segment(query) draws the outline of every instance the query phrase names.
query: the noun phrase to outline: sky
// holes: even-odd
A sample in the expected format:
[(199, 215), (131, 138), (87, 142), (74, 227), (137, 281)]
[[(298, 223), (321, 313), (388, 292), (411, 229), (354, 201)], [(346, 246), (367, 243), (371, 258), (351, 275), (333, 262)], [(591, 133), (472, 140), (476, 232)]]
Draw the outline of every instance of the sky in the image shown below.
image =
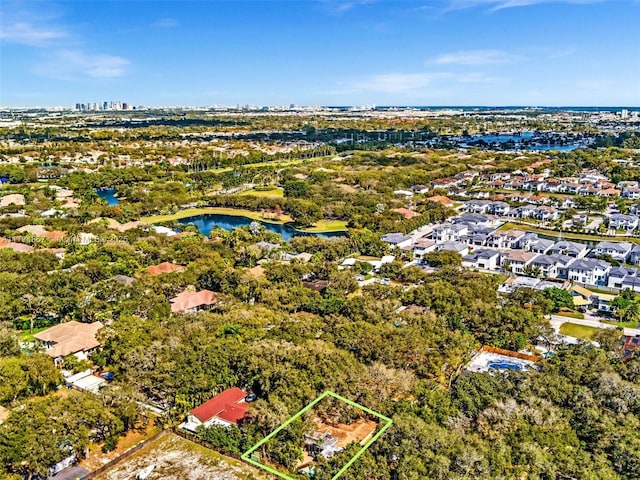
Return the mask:
[(0, 106), (71, 106), (82, 103), (117, 100), (138, 106), (287, 105), (430, 105), (627, 106), (640, 107), (640, 0), (274, 0), (124, 1), (65, 0), (54, 2), (39, 0), (1, 0), (0, 5)]

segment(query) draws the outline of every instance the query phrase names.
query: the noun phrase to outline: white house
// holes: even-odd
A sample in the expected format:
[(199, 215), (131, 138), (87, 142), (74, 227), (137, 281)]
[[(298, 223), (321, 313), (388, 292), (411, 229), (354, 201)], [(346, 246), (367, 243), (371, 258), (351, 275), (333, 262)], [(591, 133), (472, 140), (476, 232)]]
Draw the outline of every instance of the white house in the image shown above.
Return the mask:
[(578, 258), (571, 263), (567, 269), (567, 275), (569, 280), (579, 283), (591, 285), (604, 285), (608, 273), (611, 267), (609, 263), (601, 260)]
[(496, 250), (486, 249), (477, 249), (463, 257), (462, 265), (469, 268), (485, 270), (498, 270), (500, 263), (500, 252)]
[(602, 241), (597, 244), (595, 248), (596, 255), (609, 255), (616, 260), (620, 261), (625, 262), (629, 256), (633, 248), (633, 244), (626, 242), (618, 242)]
[(634, 215), (629, 215), (616, 213), (610, 215), (607, 217), (608, 223), (609, 228), (614, 229), (621, 229), (631, 231), (638, 227), (638, 217)]

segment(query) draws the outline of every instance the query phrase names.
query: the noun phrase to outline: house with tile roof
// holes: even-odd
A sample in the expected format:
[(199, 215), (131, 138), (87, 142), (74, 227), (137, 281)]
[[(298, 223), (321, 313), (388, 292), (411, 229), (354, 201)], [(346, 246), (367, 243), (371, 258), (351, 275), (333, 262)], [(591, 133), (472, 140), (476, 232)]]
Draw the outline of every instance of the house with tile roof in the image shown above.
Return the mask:
[(188, 414), (185, 422), (180, 425), (181, 428), (194, 432), (201, 426), (207, 428), (213, 426), (218, 426), (229, 427), (233, 425), (238, 425), (245, 417), (250, 405), (245, 400), (247, 393), (238, 387), (234, 387), (225, 390), (211, 399), (199, 406), (191, 410)]
[(62, 365), (64, 356), (73, 355), (81, 360), (85, 360), (101, 345), (96, 337), (97, 332), (104, 326), (101, 322), (85, 323), (74, 321), (69, 321), (54, 326), (41, 332), (34, 334), (33, 337), (41, 343), (45, 350), (46, 354), (53, 358), (56, 365)]
[(197, 292), (187, 291), (181, 293), (170, 300), (171, 306), (171, 311), (174, 313), (192, 313), (210, 308), (217, 303), (217, 298), (215, 292), (208, 290), (202, 290)]

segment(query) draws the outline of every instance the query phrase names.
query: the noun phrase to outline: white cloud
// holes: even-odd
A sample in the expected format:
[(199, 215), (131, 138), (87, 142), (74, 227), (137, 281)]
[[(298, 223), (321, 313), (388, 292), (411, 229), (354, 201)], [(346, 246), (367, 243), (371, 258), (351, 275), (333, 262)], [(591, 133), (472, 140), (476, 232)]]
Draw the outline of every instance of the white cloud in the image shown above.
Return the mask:
[(23, 22), (16, 22), (9, 25), (0, 25), (0, 39), (4, 41), (33, 46), (44, 46), (52, 40), (60, 39), (68, 36), (65, 31), (53, 28), (49, 28), (37, 27), (29, 23)]
[(177, 26), (179, 24), (177, 20), (173, 18), (164, 18), (154, 22), (153, 26), (155, 27), (162, 28), (169, 28)]
[(118, 56), (103, 54), (91, 54), (76, 50), (62, 50), (55, 52), (45, 61), (36, 66), (35, 72), (40, 75), (61, 80), (104, 79), (121, 77), (125, 74), (130, 63), (127, 59)]
[(490, 7), (490, 10), (495, 11), (509, 8), (522, 7), (548, 3), (590, 4), (603, 2), (608, 0), (449, 0), (449, 5), (448, 10), (459, 10), (474, 7), (485, 6)]
[(434, 59), (434, 63), (442, 65), (484, 65), (510, 63), (518, 59), (519, 57), (500, 50), (467, 50), (441, 54)]

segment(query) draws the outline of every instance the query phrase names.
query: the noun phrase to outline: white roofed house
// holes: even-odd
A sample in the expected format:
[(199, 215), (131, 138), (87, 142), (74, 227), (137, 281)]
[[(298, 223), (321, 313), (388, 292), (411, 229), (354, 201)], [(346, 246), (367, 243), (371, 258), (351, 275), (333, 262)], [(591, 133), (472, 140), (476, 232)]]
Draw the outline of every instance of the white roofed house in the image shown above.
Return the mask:
[(503, 231), (496, 231), (490, 234), (487, 240), (487, 246), (489, 247), (501, 249), (516, 249), (521, 247), (520, 242), (526, 237), (526, 232), (514, 229)]
[(469, 233), (469, 227), (465, 224), (459, 224), (443, 223), (433, 228), (432, 238), (437, 242), (435, 243), (440, 243), (450, 241), (459, 241), (461, 238)]
[(381, 240), (389, 245), (391, 249), (398, 248), (402, 248), (410, 246), (412, 241), (412, 237), (408, 235), (405, 235), (401, 233), (391, 233), (382, 235)]
[(508, 214), (511, 208), (509, 204), (505, 202), (499, 201), (495, 201), (490, 203), (487, 212), (495, 215), (504, 216)]
[(533, 272), (539, 271), (540, 273), (539, 277), (546, 278), (557, 278), (559, 274), (559, 262), (557, 258), (552, 256), (546, 255), (539, 255), (531, 261), (530, 266)]
[(630, 289), (636, 291), (640, 291), (640, 277), (638, 277), (638, 270), (632, 268), (620, 267), (612, 267), (608, 274), (607, 286), (611, 288), (626, 289)]
[(608, 216), (607, 221), (609, 228), (613, 229), (617, 229), (631, 231), (635, 230), (638, 226), (638, 217), (634, 215), (629, 215), (616, 213)]
[(549, 239), (543, 239), (539, 238), (529, 244), (527, 250), (535, 253), (544, 254), (553, 246), (555, 242)]
[(634, 265), (640, 265), (640, 245), (636, 244), (634, 244), (630, 253), (629, 258), (629, 263), (633, 264)]
[(456, 224), (460, 224), (462, 223), (478, 227), (487, 227), (492, 225), (492, 220), (488, 217), (484, 215), (480, 214), (469, 213), (465, 213), (451, 219), (452, 223)]
[(488, 200), (472, 200), (465, 203), (464, 208), (467, 212), (472, 213), (477, 213), (482, 214), (488, 212), (491, 202)]
[(586, 245), (580, 243), (562, 240), (555, 243), (547, 252), (547, 254), (552, 255), (565, 255), (574, 258), (582, 258), (588, 253), (588, 249)]
[(484, 270), (498, 270), (500, 263), (500, 251), (489, 249), (477, 249), (463, 257), (462, 265), (469, 268)]
[(596, 285), (601, 286), (605, 285), (607, 276), (611, 268), (611, 264), (602, 260), (578, 258), (571, 263), (567, 269), (567, 275), (568, 279), (574, 282), (590, 285)]
[(633, 244), (626, 242), (618, 242), (602, 241), (597, 244), (594, 250), (596, 254), (600, 256), (604, 255), (608, 255), (612, 258), (621, 262), (625, 262), (630, 255), (633, 248)]
[(463, 256), (467, 255), (469, 250), (467, 244), (461, 242), (453, 241), (448, 241), (437, 245), (437, 251), (450, 251), (455, 252)]

